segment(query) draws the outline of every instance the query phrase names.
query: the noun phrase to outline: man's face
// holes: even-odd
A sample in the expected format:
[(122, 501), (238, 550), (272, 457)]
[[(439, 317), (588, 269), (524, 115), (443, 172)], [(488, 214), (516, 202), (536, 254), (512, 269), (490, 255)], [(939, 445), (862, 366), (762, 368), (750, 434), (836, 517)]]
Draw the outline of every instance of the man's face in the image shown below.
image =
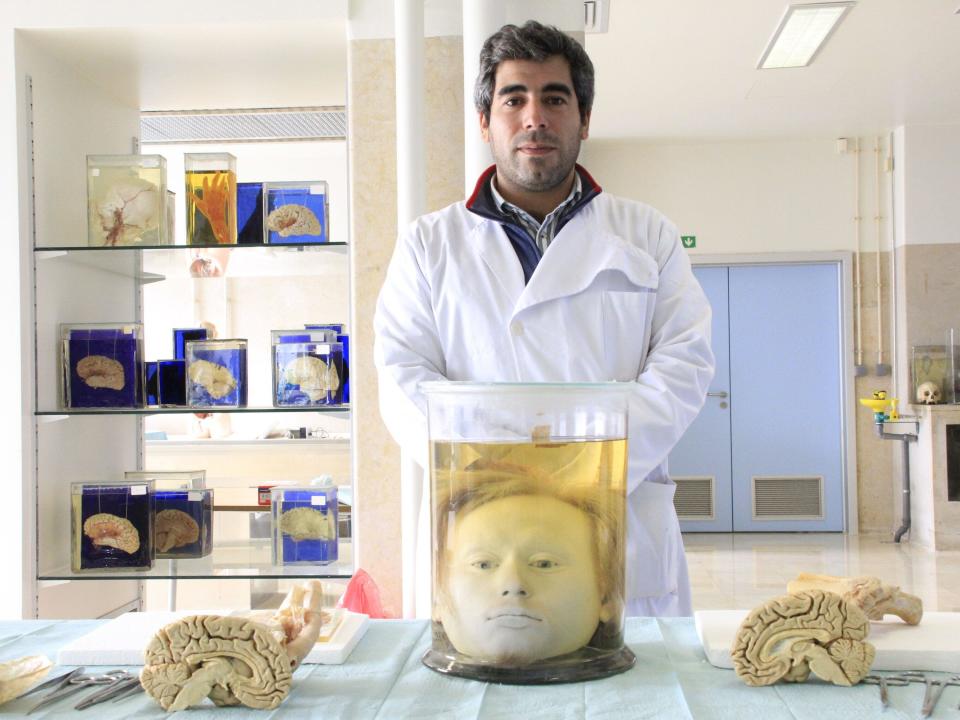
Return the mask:
[(552, 56), (544, 62), (524, 60), (510, 60), (500, 63), (497, 69), (489, 120), (480, 115), (480, 124), (484, 140), (489, 142), (497, 167), (497, 180), (502, 192), (543, 192), (553, 190), (569, 178), (579, 154), (580, 142), (588, 137), (589, 114), (582, 123), (568, 63), (562, 56)]
[(575, 651), (588, 643), (599, 623), (603, 612), (591, 520), (585, 512), (561, 500), (544, 496), (518, 495), (491, 501), (454, 519), (446, 555), (445, 588), (440, 588), (442, 625), (455, 650), (476, 659), (512, 665), (520, 665)]

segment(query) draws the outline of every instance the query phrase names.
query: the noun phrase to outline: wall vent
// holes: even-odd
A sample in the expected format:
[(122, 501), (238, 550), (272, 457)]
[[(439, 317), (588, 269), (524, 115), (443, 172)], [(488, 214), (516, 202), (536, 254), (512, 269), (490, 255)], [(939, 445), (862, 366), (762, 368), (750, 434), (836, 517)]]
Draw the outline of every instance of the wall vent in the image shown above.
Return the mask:
[(346, 138), (347, 120), (345, 106), (330, 107), (249, 109), (239, 110), (149, 111), (141, 112), (140, 137), (143, 144), (237, 142), (341, 140)]
[(753, 520), (795, 520), (824, 519), (823, 494), (823, 476), (807, 477), (788, 476), (784, 477), (768, 476), (756, 476), (752, 478), (753, 492)]
[(674, 496), (674, 504), (679, 520), (713, 520), (715, 511), (714, 494), (715, 478), (708, 476), (702, 477), (673, 477), (677, 487)]

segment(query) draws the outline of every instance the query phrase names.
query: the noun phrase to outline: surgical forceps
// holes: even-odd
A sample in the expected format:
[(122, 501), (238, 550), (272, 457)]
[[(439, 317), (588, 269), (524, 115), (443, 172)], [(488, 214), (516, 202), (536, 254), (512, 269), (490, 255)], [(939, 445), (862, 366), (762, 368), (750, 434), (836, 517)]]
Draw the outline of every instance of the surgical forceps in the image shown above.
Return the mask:
[(52, 704), (92, 686), (107, 685), (112, 686), (119, 682), (126, 680), (133, 677), (127, 670), (115, 670), (99, 675), (75, 674), (45, 696), (40, 702), (32, 707), (27, 713), (28, 715), (37, 710)]
[(863, 682), (867, 684), (875, 684), (879, 686), (879, 690), (881, 703), (884, 709), (890, 705), (888, 689), (889, 686), (906, 686), (911, 680), (898, 674), (888, 675), (871, 675), (864, 676)]
[(921, 709), (921, 717), (927, 718), (931, 716), (943, 692), (948, 685), (960, 685), (960, 676), (956, 675), (943, 678), (932, 679), (928, 677), (923, 673), (914, 671), (900, 672), (900, 677), (912, 682), (923, 682), (926, 686)]

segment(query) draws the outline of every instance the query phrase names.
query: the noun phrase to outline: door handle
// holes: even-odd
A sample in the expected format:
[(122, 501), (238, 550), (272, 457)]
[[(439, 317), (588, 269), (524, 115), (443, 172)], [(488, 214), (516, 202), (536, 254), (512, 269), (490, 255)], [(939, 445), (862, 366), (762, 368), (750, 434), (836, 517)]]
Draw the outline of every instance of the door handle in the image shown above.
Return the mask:
[(716, 392), (708, 392), (706, 397), (710, 397), (727, 398), (729, 394), (725, 391), (720, 391)]

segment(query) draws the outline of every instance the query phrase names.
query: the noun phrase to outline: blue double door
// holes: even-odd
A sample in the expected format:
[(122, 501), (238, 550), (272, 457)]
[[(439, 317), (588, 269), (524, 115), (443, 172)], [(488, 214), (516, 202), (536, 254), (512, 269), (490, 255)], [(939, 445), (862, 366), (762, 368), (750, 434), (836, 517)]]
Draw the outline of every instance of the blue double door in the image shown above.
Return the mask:
[(844, 463), (842, 378), (841, 263), (797, 264), (699, 267), (694, 270), (713, 307), (712, 343), (716, 358), (716, 373), (705, 406), (669, 457), (669, 471), (678, 484), (676, 507), (685, 532), (776, 531), (843, 531), (844, 522)]

